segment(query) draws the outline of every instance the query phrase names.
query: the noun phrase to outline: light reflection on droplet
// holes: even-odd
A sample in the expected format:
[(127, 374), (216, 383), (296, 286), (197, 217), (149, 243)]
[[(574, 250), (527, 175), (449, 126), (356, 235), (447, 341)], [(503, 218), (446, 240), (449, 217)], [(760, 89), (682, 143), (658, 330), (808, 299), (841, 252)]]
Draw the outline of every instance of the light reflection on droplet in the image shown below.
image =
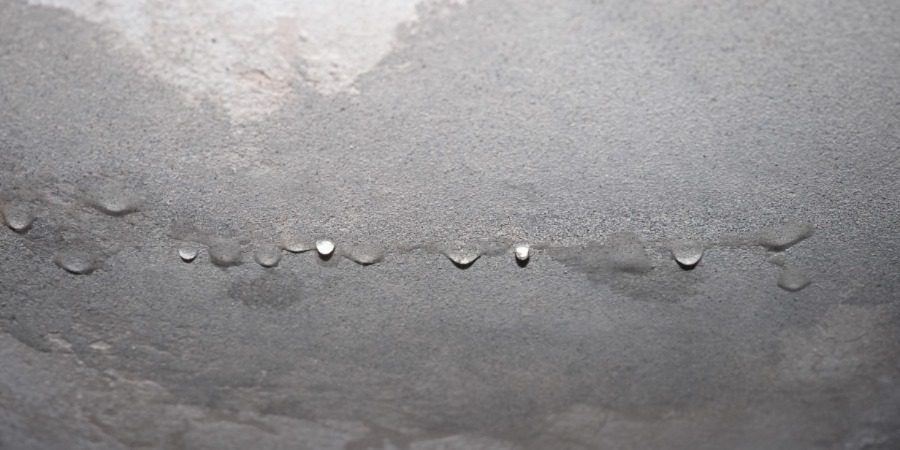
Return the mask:
[(182, 247), (178, 249), (178, 256), (185, 262), (191, 262), (195, 260), (199, 252), (197, 248), (189, 247)]
[(516, 260), (520, 262), (525, 262), (529, 260), (530, 256), (530, 247), (526, 244), (519, 244), (514, 247), (514, 252)]
[(331, 256), (335, 249), (335, 245), (333, 241), (329, 239), (320, 239), (322, 240), (317, 240), (315, 246), (317, 251), (320, 255), (324, 257)]

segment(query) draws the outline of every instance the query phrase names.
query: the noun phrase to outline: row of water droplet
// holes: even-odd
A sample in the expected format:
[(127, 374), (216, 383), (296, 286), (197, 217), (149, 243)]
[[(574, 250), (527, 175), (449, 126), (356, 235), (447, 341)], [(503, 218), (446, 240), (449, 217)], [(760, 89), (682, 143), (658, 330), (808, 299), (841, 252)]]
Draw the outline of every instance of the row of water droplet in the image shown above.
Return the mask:
[[(367, 245), (348, 246), (340, 251), (332, 239), (307, 240), (299, 239), (287, 239), (279, 245), (270, 244), (259, 247), (255, 250), (253, 258), (260, 266), (268, 268), (275, 267), (280, 263), (283, 252), (300, 253), (314, 250), (322, 260), (329, 260), (337, 253), (361, 265), (373, 265), (385, 259), (385, 250)], [(437, 251), (447, 257), (456, 267), (464, 269), (470, 267), (483, 255), (498, 255), (510, 251), (516, 263), (521, 267), (527, 266), (535, 249), (553, 250), (553, 246), (521, 242), (511, 245), (483, 242), (472, 246), (461, 241), (442, 245), (409, 245), (405, 250), (425, 249)], [(755, 234), (747, 238), (731, 238), (723, 240), (722, 245), (758, 245), (775, 252), (781, 252), (812, 235), (815, 228), (806, 224), (789, 222), (780, 226)], [(198, 259), (202, 245), (206, 246), (210, 262), (220, 268), (242, 264), (242, 248), (236, 240), (218, 238), (214, 239), (203, 239), (190, 245), (185, 245), (177, 249), (177, 255), (182, 261), (189, 263)], [(667, 246), (673, 259), (682, 269), (691, 270), (697, 266), (702, 259), (706, 245), (699, 241), (668, 241)], [(140, 203), (136, 198), (113, 193), (87, 204), (108, 215), (118, 217), (137, 211)], [(0, 212), (7, 227), (20, 234), (27, 233), (36, 217), (22, 204), (6, 202), (0, 205)], [(57, 265), (72, 274), (89, 274), (99, 266), (99, 260), (83, 252), (59, 252), (53, 259)], [(785, 262), (783, 255), (779, 253), (769, 261), (781, 268), (777, 284), (787, 291), (799, 291), (810, 284), (809, 278), (801, 271)], [(643, 273), (651, 267), (649, 263), (628, 261), (619, 265), (622, 272)]]

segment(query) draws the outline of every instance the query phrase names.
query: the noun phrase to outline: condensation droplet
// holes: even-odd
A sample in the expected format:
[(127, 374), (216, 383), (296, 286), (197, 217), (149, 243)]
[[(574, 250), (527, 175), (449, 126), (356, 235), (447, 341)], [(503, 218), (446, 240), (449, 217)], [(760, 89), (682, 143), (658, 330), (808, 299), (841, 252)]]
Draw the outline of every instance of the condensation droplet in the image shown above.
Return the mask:
[(680, 241), (672, 244), (670, 249), (673, 257), (680, 267), (687, 269), (691, 269), (695, 267), (702, 258), (704, 250), (703, 246), (699, 243), (695, 241)]
[(384, 257), (384, 252), (382, 249), (366, 245), (357, 245), (350, 248), (345, 256), (349, 259), (361, 265), (371, 265), (382, 261)]
[(322, 239), (316, 241), (315, 246), (316, 250), (321, 256), (326, 257), (331, 256), (334, 251), (335, 247), (334, 242), (329, 239)]
[(443, 254), (455, 264), (458, 268), (466, 268), (472, 265), (476, 260), (480, 258), (481, 254), (476, 248), (460, 243), (452, 243), (443, 250)]
[(780, 273), (777, 282), (779, 287), (785, 290), (793, 292), (799, 291), (808, 286), (811, 282), (809, 278), (801, 271), (792, 267), (784, 267)]
[(514, 254), (516, 259), (519, 263), (523, 263), (528, 261), (530, 257), (530, 249), (529, 245), (525, 244), (519, 244), (514, 247)]
[(198, 249), (191, 247), (182, 247), (178, 249), (178, 256), (185, 262), (191, 262), (195, 260), (199, 253)]
[(212, 243), (209, 248), (209, 257), (211, 262), (216, 265), (222, 267), (226, 267), (238, 265), (241, 263), (241, 258), (242, 254), (240, 246), (235, 240), (219, 240)]
[(68, 251), (66, 252), (58, 253), (54, 258), (54, 263), (58, 266), (71, 274), (80, 275), (84, 275), (92, 273), (97, 268), (95, 259), (85, 253), (78, 251)]
[(273, 267), (278, 265), (282, 257), (281, 248), (274, 245), (266, 245), (257, 249), (254, 254), (254, 260), (260, 265), (264, 267)]
[(815, 230), (812, 225), (804, 223), (790, 222), (764, 231), (759, 234), (756, 240), (758, 244), (772, 251), (782, 251), (813, 235)]
[(299, 238), (285, 238), (282, 242), (281, 247), (285, 250), (292, 253), (299, 253), (308, 251), (313, 249), (316, 247), (315, 244), (310, 241)]
[(30, 228), (34, 220), (34, 217), (29, 209), (23, 205), (19, 204), (5, 204), (2, 208), (2, 213), (5, 224), (12, 230), (18, 233), (24, 233)]
[(768, 258), (768, 262), (775, 265), (784, 267), (786, 263), (785, 255), (781, 253), (777, 253)]
[(283, 250), (293, 253), (299, 253), (309, 251), (315, 249), (315, 240), (311, 239), (307, 236), (294, 232), (287, 232), (282, 234), (280, 240), (280, 245)]
[(140, 207), (141, 201), (139, 197), (126, 191), (122, 185), (114, 184), (100, 187), (92, 192), (88, 204), (103, 213), (112, 216), (123, 216), (138, 211)]

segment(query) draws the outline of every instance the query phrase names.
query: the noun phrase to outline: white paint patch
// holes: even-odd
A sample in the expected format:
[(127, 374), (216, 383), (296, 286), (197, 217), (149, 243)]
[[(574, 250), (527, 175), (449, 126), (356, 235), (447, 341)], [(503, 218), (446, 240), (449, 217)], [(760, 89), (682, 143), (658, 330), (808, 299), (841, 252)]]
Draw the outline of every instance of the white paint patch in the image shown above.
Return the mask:
[(29, 0), (30, 3), (64, 8), (87, 20), (105, 25), (123, 36), (127, 45), (142, 53), (156, 76), (179, 87), (193, 100), (208, 98), (224, 106), (233, 119), (240, 122), (258, 120), (277, 109), (296, 83), (306, 83), (325, 95), (343, 92), (354, 93), (353, 83), (361, 75), (369, 71), (397, 45), (396, 30), (399, 25), (415, 23), (419, 18), (416, 10), (418, 3), (462, 5), (465, 0), (89, 0)]

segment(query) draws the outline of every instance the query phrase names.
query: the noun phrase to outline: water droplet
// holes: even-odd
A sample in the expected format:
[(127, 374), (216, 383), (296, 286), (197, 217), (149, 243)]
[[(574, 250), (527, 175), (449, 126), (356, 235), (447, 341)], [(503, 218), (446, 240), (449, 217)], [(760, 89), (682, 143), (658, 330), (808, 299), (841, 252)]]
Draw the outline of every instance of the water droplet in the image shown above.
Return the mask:
[(301, 234), (293, 232), (287, 232), (281, 235), (280, 244), (281, 248), (292, 253), (299, 253), (309, 251), (315, 249), (315, 240), (311, 239)]
[(235, 240), (217, 240), (210, 245), (209, 250), (209, 257), (211, 262), (216, 265), (222, 267), (226, 267), (238, 265), (241, 263), (241, 258), (242, 254), (240, 246)]
[(769, 263), (779, 266), (783, 266), (786, 264), (786, 260), (784, 254), (780, 253), (771, 256), (768, 260)]
[(326, 257), (331, 256), (334, 251), (335, 247), (334, 242), (329, 239), (324, 239), (320, 240), (316, 240), (315, 247), (320, 256)]
[(813, 235), (815, 230), (813, 226), (809, 224), (792, 222), (789, 222), (764, 231), (759, 234), (756, 241), (760, 245), (774, 251), (782, 251)]
[(278, 265), (282, 257), (281, 248), (274, 245), (266, 245), (257, 249), (254, 255), (255, 262), (264, 267), (273, 267)]
[(178, 249), (178, 256), (185, 262), (191, 262), (195, 260), (199, 253), (198, 249), (191, 247), (182, 247)]
[(357, 245), (350, 248), (346, 255), (347, 258), (361, 265), (369, 265), (377, 263), (383, 260), (384, 256), (384, 251), (379, 248), (376, 248), (372, 246), (364, 245)]
[(704, 249), (702, 245), (695, 241), (679, 241), (672, 244), (670, 249), (673, 257), (680, 267), (687, 270), (692, 269), (699, 263), (703, 255)]
[(123, 216), (138, 211), (141, 201), (139, 197), (126, 191), (121, 185), (115, 184), (103, 186), (94, 190), (88, 202), (89, 205), (102, 212), (111, 216)]
[(5, 204), (2, 208), (2, 213), (5, 223), (9, 228), (18, 233), (24, 233), (30, 228), (34, 220), (34, 217), (29, 209), (23, 205), (19, 204)]
[(811, 283), (810, 279), (801, 271), (792, 267), (785, 267), (780, 273), (778, 279), (778, 286), (787, 291), (795, 292), (803, 289)]
[(515, 257), (518, 262), (523, 263), (528, 261), (530, 257), (530, 247), (526, 244), (519, 244), (514, 247), (514, 253)]
[(308, 251), (316, 248), (315, 244), (308, 240), (294, 237), (291, 237), (283, 239), (281, 246), (284, 250), (294, 253), (299, 253)]
[(91, 274), (96, 268), (96, 260), (86, 253), (78, 251), (67, 251), (57, 254), (54, 258), (54, 263), (61, 268), (72, 274), (80, 275)]
[(481, 254), (476, 248), (457, 242), (447, 245), (443, 253), (450, 260), (459, 268), (466, 268), (472, 265), (476, 260), (480, 258)]

